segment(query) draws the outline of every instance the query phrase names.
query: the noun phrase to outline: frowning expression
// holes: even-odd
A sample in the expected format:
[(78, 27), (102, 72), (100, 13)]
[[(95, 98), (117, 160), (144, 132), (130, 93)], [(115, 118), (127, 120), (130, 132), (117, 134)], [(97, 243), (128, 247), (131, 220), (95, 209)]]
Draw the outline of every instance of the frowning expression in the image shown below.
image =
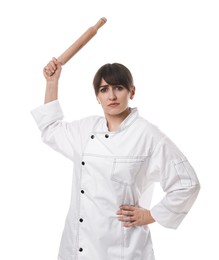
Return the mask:
[(105, 115), (118, 115), (124, 112), (128, 107), (129, 100), (133, 98), (134, 94), (134, 87), (129, 91), (128, 89), (121, 85), (110, 85), (103, 79), (102, 78), (97, 96), (97, 98), (102, 107), (104, 111)]

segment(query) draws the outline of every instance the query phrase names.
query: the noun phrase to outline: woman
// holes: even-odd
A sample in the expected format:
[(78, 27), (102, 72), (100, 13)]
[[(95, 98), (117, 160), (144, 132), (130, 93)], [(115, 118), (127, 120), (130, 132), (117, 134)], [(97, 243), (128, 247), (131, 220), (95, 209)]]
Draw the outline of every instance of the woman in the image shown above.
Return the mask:
[[(133, 260), (151, 260), (155, 259), (148, 225), (155, 221), (168, 228), (177, 228), (192, 206), (198, 194), (200, 187), (196, 174), (186, 158), (173, 142), (156, 127), (140, 116), (136, 108), (129, 108), (129, 100), (134, 98), (135, 92), (132, 75), (126, 67), (117, 63), (104, 65), (97, 72), (93, 81), (94, 88), (97, 100), (101, 104), (105, 117), (93, 116), (69, 123), (62, 121), (63, 115), (58, 100), (58, 83), (61, 72), (61, 65), (54, 57), (44, 69), (44, 75), (47, 83), (45, 97), (45, 104), (32, 111), (34, 117), (42, 134), (43, 141), (56, 150), (74, 162), (74, 170), (72, 188), (72, 198), (63, 233), (58, 258), (60, 260), (73, 260), (77, 259), (96, 260), (114, 260), (118, 259)], [(152, 209), (140, 207), (139, 202), (140, 196), (155, 182), (160, 182), (165, 194), (164, 198), (156, 205)]]

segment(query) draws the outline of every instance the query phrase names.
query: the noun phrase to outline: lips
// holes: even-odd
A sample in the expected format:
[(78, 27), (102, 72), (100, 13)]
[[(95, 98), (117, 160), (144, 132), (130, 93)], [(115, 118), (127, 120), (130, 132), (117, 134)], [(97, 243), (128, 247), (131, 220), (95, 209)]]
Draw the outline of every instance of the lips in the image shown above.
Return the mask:
[(115, 107), (119, 105), (119, 103), (111, 103), (107, 106), (114, 107)]

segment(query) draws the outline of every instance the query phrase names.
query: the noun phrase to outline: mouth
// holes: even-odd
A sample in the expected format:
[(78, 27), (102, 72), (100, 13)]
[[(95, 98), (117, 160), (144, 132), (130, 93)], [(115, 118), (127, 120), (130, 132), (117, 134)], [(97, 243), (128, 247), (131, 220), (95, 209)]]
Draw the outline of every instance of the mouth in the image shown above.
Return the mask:
[(121, 103), (111, 103), (107, 106), (111, 107), (115, 107), (119, 105)]

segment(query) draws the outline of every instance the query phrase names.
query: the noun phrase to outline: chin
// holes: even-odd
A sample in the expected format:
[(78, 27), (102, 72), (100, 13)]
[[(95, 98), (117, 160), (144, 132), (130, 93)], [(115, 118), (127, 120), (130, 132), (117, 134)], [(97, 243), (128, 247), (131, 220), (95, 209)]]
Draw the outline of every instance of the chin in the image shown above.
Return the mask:
[(107, 109), (104, 111), (106, 115), (107, 114), (113, 116), (117, 116), (125, 112), (128, 108), (129, 107), (123, 108), (116, 107), (118, 108), (113, 108)]

